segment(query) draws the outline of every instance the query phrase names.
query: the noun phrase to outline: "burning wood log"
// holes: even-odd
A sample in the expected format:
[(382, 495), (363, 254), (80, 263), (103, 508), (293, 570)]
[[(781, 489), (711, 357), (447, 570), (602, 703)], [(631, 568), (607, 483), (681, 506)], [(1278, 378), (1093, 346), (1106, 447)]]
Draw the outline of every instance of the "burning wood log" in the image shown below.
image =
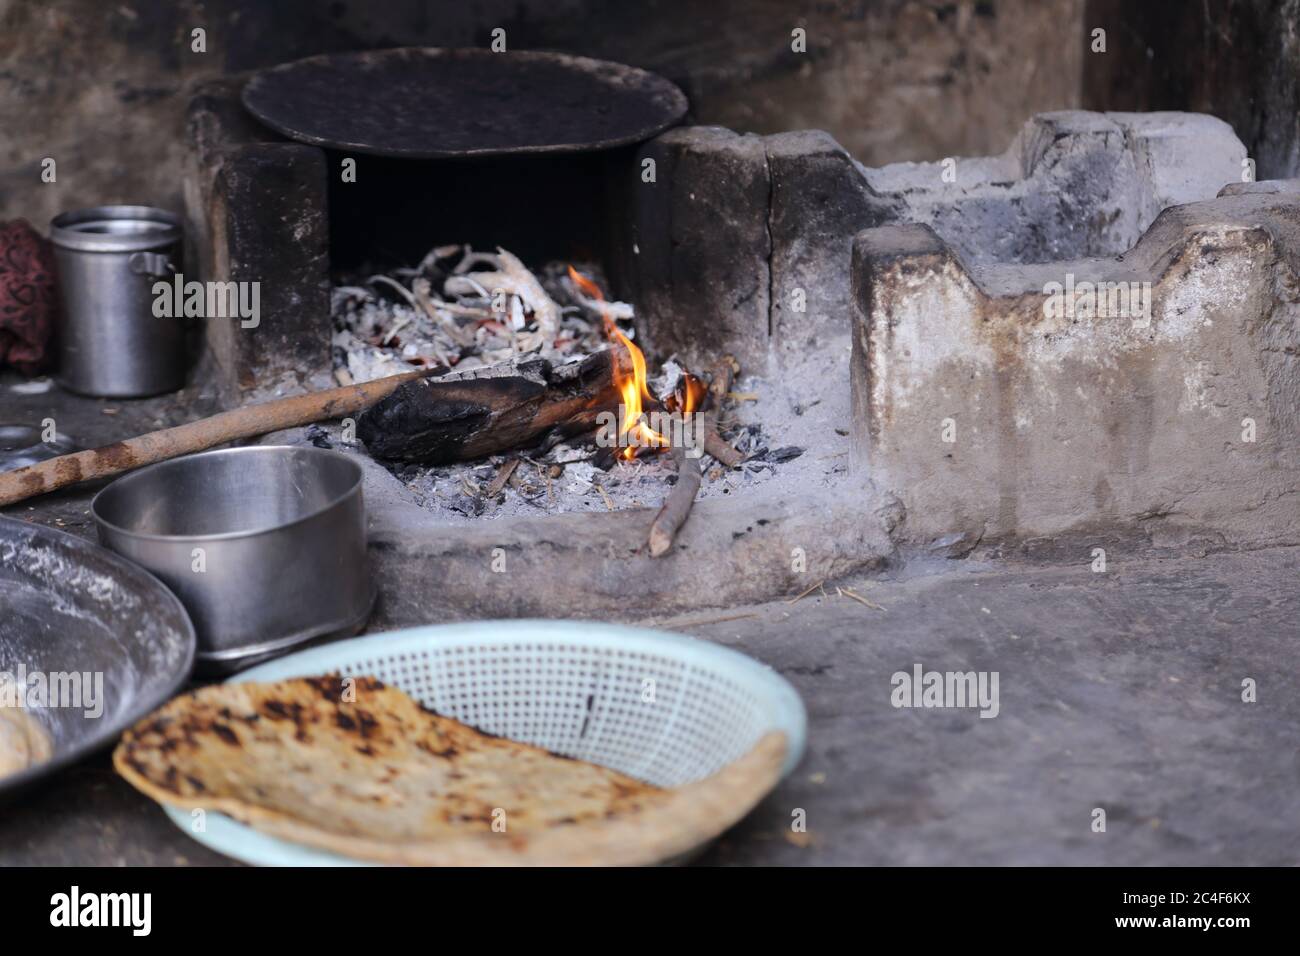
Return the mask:
[(537, 358), (409, 382), (369, 409), (358, 421), (358, 436), (376, 458), (433, 465), (477, 459), (510, 450), (534, 446), (550, 433), (571, 434), (596, 428), (596, 416), (603, 411), (615, 411), (621, 398), (617, 382), (628, 374), (629, 357), (621, 347), (593, 353), (581, 362), (558, 366)]
[[(648, 549), (652, 557), (662, 556), (671, 548), (677, 532), (687, 519), (701, 484), (702, 476), (699, 457), (690, 458), (684, 446), (678, 445), (671, 449), (678, 465), (678, 479), (652, 523), (648, 537)], [(728, 355), (715, 364), (709, 388), (710, 404), (700, 413), (704, 415), (703, 432), (706, 436), (716, 433), (715, 428), (717, 415), (730, 388), (735, 369), (735, 359)]]

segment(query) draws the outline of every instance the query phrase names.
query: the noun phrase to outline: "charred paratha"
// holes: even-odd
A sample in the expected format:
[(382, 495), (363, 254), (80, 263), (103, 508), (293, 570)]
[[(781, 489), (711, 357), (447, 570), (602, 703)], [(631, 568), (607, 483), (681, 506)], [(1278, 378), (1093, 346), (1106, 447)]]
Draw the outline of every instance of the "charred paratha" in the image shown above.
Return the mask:
[(426, 710), (404, 693), (367, 677), (349, 683), (332, 676), (276, 682), (214, 685), (175, 699), (125, 734), (113, 757), (118, 771), (137, 788), (158, 801), (189, 810), (200, 808), (222, 812), (272, 835), (364, 859), (409, 864), (530, 863), (649, 863), (683, 853), (724, 830), (747, 812), (778, 778), (785, 747), (783, 735), (770, 734), (747, 756), (704, 781), (665, 791), (615, 771), (486, 734)]

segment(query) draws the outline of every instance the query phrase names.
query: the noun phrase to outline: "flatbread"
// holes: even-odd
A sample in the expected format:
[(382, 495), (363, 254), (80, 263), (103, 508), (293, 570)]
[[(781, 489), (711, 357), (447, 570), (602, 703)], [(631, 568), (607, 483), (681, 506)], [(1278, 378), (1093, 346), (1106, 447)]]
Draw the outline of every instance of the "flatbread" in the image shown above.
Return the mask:
[(7, 706), (0, 706), (0, 778), (20, 772), (37, 763), (43, 762), (51, 757), (53, 748), (49, 735), (37, 720), (23, 709)]
[(426, 710), (404, 693), (371, 678), (355, 678), (351, 700), (338, 676), (216, 685), (176, 698), (126, 733), (114, 754), (115, 768), (138, 789), (158, 801), (190, 811), (197, 808), (221, 812), (272, 835), (366, 860), (405, 864), (540, 863), (650, 863), (688, 851), (741, 818), (778, 779), (785, 748), (784, 735), (770, 734), (747, 756), (704, 781), (673, 790), (661, 789), (605, 768), (490, 735)]

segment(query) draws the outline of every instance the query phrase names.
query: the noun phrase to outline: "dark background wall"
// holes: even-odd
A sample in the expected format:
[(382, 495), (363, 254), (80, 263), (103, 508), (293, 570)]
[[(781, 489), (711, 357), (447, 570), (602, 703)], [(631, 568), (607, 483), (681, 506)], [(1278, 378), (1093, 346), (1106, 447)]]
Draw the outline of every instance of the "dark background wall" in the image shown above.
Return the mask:
[[(1294, 174), (1297, 168), (1297, 10), (1300, 0), (564, 0), (119, 0), (0, 0), (0, 220), (22, 215), (42, 226), (58, 210), (102, 202), (140, 201), (179, 207), (187, 93), (199, 79), (263, 67), (317, 52), (405, 45), (487, 45), (493, 27), (504, 27), (512, 49), (558, 49), (626, 62), (661, 72), (684, 87), (693, 105), (692, 121), (759, 133), (810, 127), (826, 129), (866, 164), (1001, 152), (1030, 113), (1057, 108), (1178, 108), (1211, 111), (1232, 123), (1259, 161), (1260, 176)], [(1088, 30), (1099, 23), (1108, 29), (1107, 54), (1087, 52)], [(798, 25), (808, 30), (808, 53), (791, 53), (789, 32)], [(58, 182), (43, 185), (38, 174), (44, 156), (57, 160)], [(207, 53), (190, 52), (190, 30), (207, 30)]]
[(1097, 24), (1108, 30), (1108, 54), (1085, 57), (1083, 104), (1088, 109), (1135, 110), (1177, 109), (1211, 113), (1230, 123), (1257, 163), (1257, 179), (1300, 176), (1300, 0), (1088, 0), (1086, 15), (1090, 29)]
[[(251, 70), (318, 52), (406, 45), (488, 45), (492, 28), (503, 27), (514, 49), (556, 49), (620, 61), (658, 71), (682, 85), (693, 103), (693, 121), (759, 132), (824, 127), (867, 164), (1002, 150), (1030, 112), (1079, 105), (1082, 0), (818, 0), (810, 3), (787, 0), (318, 0), (0, 0), (0, 219), (23, 215), (42, 225), (60, 209), (115, 200), (179, 205), (184, 105), (195, 82), (218, 74)], [(39, 181), (40, 160), (48, 155), (58, 162), (58, 183), (46, 186)], [(190, 30), (207, 29), (207, 53), (190, 52)], [(791, 52), (791, 29), (807, 29), (808, 53)]]

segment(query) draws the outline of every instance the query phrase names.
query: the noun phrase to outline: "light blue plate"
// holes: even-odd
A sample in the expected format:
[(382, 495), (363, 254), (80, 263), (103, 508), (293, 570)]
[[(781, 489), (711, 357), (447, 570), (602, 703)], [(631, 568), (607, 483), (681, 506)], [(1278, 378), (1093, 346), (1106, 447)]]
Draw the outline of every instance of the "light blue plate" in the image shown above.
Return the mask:
[[(770, 668), (734, 650), (683, 635), (595, 622), (513, 620), (416, 627), (327, 644), (259, 665), (231, 678), (231, 682), (270, 681), (331, 673), (372, 676), (401, 689), (435, 711), (489, 732), (612, 768), (660, 786), (676, 786), (709, 775), (747, 752), (768, 731), (783, 731), (789, 743), (782, 776), (798, 765), (806, 743), (806, 713), (794, 687)], [(216, 812), (205, 813), (201, 831), (188, 810), (164, 807), (175, 824), (208, 848), (247, 863), (271, 866), (347, 866), (367, 863), (272, 837)]]

